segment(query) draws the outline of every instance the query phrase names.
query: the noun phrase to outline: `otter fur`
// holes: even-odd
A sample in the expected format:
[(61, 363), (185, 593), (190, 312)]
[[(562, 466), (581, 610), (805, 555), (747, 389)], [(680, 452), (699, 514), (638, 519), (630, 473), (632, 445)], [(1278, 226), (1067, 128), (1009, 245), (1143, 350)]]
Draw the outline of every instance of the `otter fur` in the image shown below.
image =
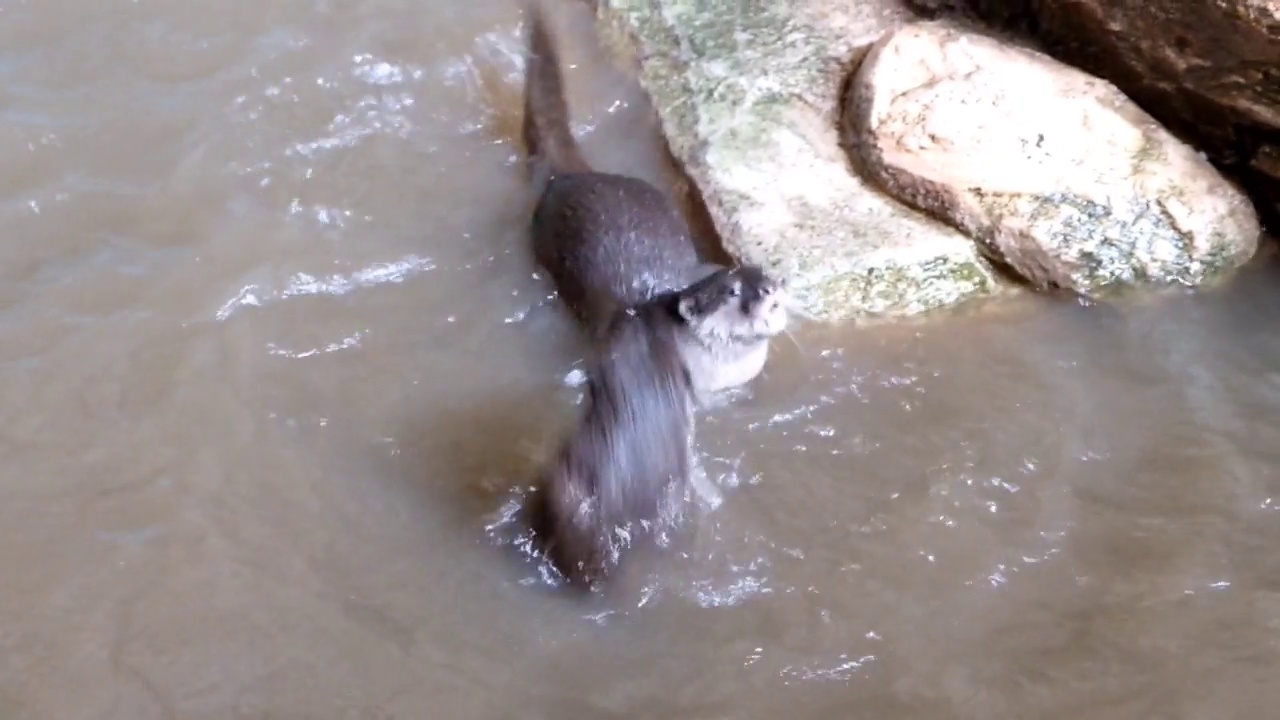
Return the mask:
[(685, 323), (678, 329), (680, 349), (698, 397), (747, 383), (759, 375), (767, 360), (769, 341), (785, 329), (787, 322), (786, 298), (781, 285), (754, 264), (731, 268), (702, 261), (684, 218), (660, 190), (640, 178), (594, 170), (586, 160), (570, 128), (558, 54), (536, 1), (527, 8), (529, 51), (527, 64), (523, 132), (528, 171), (537, 199), (531, 224), (534, 259), (548, 273), (561, 299), (591, 335), (599, 335), (619, 310), (640, 304), (660, 294), (682, 289), (717, 272), (730, 272), (735, 280), (722, 287), (738, 292), (737, 310), (716, 315), (700, 314), (701, 324)]

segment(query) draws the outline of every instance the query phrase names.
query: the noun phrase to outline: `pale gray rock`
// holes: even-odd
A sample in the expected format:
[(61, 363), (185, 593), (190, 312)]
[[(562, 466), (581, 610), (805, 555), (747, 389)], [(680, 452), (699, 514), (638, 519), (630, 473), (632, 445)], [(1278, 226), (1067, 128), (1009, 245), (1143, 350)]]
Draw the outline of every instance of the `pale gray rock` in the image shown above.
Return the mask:
[(1280, 223), (1280, 0), (989, 0), (906, 0), (920, 10), (977, 16), (997, 27), (1029, 33), (1058, 59), (1112, 82), (1177, 135), (1195, 144), (1229, 172), (1238, 174), (1253, 192), (1258, 207), (1276, 223)]
[(1060, 63), (1043, 54), (936, 22), (906, 25), (884, 36), (870, 51), (853, 82), (846, 113), (847, 131), (877, 183), (905, 202), (942, 219), (976, 239), (990, 257), (1005, 262), (1034, 285), (1094, 289), (1116, 283), (1173, 282), (1196, 286), (1226, 273), (1253, 257), (1260, 234), (1258, 219), (1249, 199), (1192, 148), (1175, 138), (1111, 84)]
[(843, 86), (859, 54), (886, 31), (913, 18), (896, 0), (804, 0), (753, 2), (724, 0), (598, 0), (597, 14), (604, 38), (620, 56), (635, 62), (639, 81), (652, 99), (673, 154), (700, 192), (726, 249), (742, 260), (756, 262), (785, 280), (804, 313), (818, 319), (833, 320), (874, 314), (903, 315), (954, 304), (1001, 288), (972, 242), (961, 233), (883, 195), (851, 168), (849, 153), (840, 145), (839, 118)]

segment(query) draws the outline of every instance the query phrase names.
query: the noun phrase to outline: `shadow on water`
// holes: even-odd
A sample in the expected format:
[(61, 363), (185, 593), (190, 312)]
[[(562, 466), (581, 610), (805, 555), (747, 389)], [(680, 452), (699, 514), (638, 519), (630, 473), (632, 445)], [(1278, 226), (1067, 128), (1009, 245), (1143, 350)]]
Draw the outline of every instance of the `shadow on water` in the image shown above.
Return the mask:
[(401, 442), (390, 471), (419, 494), (419, 501), (430, 507), (454, 509), (445, 515), (460, 533), (476, 537), (478, 528), (486, 530), (492, 540), (507, 550), (514, 546), (520, 559), (530, 564), (525, 527), (516, 515), (543, 462), (559, 438), (559, 430), (571, 420), (572, 404), (552, 386), (539, 389), (522, 388), (470, 398), (451, 407), (428, 410), (403, 422), (400, 431)]

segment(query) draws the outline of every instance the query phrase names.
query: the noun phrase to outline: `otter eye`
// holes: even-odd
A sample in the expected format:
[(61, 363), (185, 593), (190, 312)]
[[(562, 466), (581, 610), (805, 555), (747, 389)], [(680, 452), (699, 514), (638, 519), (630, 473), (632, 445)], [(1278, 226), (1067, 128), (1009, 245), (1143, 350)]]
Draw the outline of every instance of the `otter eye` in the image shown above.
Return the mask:
[(740, 296), (742, 292), (742, 288), (740, 283), (733, 283), (730, 288), (730, 297), (736, 298)]

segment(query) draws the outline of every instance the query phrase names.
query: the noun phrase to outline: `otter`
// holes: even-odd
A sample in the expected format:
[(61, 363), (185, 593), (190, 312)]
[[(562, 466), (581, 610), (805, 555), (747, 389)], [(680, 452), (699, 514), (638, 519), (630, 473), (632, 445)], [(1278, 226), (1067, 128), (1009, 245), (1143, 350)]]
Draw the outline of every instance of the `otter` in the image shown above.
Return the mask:
[[(764, 301), (755, 295), (766, 285), (752, 268), (721, 268), (683, 289), (660, 293), (637, 305), (620, 308), (598, 333), (589, 356), (584, 412), (573, 432), (564, 440), (554, 461), (541, 474), (531, 508), (533, 537), (551, 564), (574, 585), (597, 588), (618, 564), (625, 549), (643, 537), (675, 525), (682, 515), (679, 503), (692, 481), (703, 479), (694, 462), (695, 407), (700, 399), (687, 358), (717, 360), (708, 352), (690, 352), (686, 344), (713, 337), (720, 346), (733, 343), (730, 333), (757, 333), (751, 323), (766, 321), (752, 309)], [(709, 490), (695, 483), (693, 489), (705, 495)], [(726, 376), (724, 364), (713, 372)]]
[[(537, 199), (530, 224), (535, 261), (548, 273), (561, 299), (591, 337), (601, 335), (618, 311), (713, 277), (702, 293), (686, 296), (689, 305), (677, 316), (685, 320), (675, 328), (677, 343), (697, 396), (702, 400), (719, 391), (745, 384), (759, 375), (767, 361), (769, 340), (785, 330), (789, 318), (783, 286), (756, 265), (724, 266), (702, 260), (684, 219), (663, 192), (641, 178), (593, 170), (584, 157), (569, 125), (558, 55), (536, 1), (528, 5), (529, 39), (523, 129), (528, 171)], [(695, 307), (701, 300), (715, 295), (714, 306)]]
[(692, 458), (694, 388), (679, 347), (680, 312), (693, 312), (700, 308), (694, 287), (684, 295), (666, 294), (638, 306), (620, 310), (601, 332), (587, 377), (585, 409), (575, 430), (566, 437), (553, 461), (542, 471), (532, 503), (527, 509), (536, 544), (555, 569), (575, 587), (597, 589), (619, 563), (624, 550), (640, 539), (673, 522), (679, 517), (673, 502), (688, 484)]

